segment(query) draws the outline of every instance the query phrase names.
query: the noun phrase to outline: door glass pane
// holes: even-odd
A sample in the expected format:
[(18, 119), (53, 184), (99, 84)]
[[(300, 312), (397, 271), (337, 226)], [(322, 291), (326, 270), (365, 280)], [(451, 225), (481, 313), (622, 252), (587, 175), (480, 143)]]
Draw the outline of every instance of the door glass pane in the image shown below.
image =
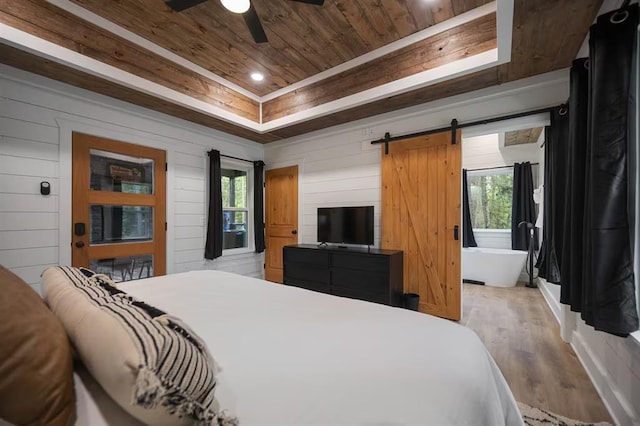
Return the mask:
[(247, 230), (247, 211), (223, 211), (223, 228), (224, 232), (223, 243), (223, 249), (231, 249), (235, 248), (248, 247)]
[(153, 194), (153, 179), (154, 159), (138, 158), (126, 155), (93, 149), (90, 149), (90, 182), (91, 190), (144, 194)]
[(90, 205), (90, 244), (122, 243), (123, 242), (144, 242), (153, 240), (153, 207), (144, 206)]
[(143, 278), (152, 277), (154, 268), (153, 259), (153, 255), (139, 255), (139, 256), (99, 259), (92, 259), (89, 263), (89, 269), (97, 273), (104, 274), (116, 282), (126, 281)]

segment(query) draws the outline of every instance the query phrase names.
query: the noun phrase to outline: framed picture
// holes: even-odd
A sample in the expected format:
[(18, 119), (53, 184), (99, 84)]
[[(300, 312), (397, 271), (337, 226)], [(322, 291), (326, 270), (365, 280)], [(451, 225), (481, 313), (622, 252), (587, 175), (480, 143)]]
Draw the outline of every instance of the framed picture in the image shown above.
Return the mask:
[(144, 168), (141, 166), (124, 166), (120, 164), (112, 164), (114, 163), (108, 165), (109, 173), (114, 181), (119, 182), (133, 182), (138, 183), (144, 181)]

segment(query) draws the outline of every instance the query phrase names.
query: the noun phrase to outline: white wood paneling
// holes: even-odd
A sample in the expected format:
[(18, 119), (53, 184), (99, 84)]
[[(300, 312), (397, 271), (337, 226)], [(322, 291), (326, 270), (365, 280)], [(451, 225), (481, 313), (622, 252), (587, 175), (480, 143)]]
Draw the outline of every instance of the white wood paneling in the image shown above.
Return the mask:
[[(44, 196), (32, 194), (22, 194), (0, 193), (0, 212), (18, 212), (22, 213), (37, 212), (47, 212), (58, 213), (58, 196)], [(5, 175), (0, 175), (1, 180)]]
[(50, 186), (50, 195), (59, 195), (59, 178), (45, 178), (29, 176), (7, 175), (5, 173), (0, 181), (0, 193), (7, 194), (25, 194), (40, 195), (40, 184), (44, 181), (49, 182)]
[(176, 239), (175, 248), (176, 251), (193, 250), (199, 250), (203, 252), (205, 242), (203, 237), (199, 237), (195, 238), (186, 238)]
[(197, 203), (187, 202), (175, 202), (175, 213), (178, 215), (202, 215), (204, 212), (204, 202)]
[(177, 226), (175, 232), (175, 239), (203, 237), (203, 229), (199, 226)]
[(2, 146), (2, 151), (3, 155), (17, 157), (24, 157), (30, 159), (39, 159), (57, 162), (58, 158), (58, 146), (53, 144), (26, 140), (3, 136), (0, 142)]
[(29, 230), (27, 231), (0, 231), (0, 250), (46, 247), (58, 247), (58, 234), (57, 230)]
[(57, 212), (47, 212), (43, 213), (39, 212), (0, 212), (0, 231), (8, 231), (13, 230), (17, 231), (24, 230), (34, 230), (57, 229), (59, 220)]
[[(27, 121), (25, 117), (18, 114), (13, 114), (21, 119), (10, 118), (8, 113), (6, 117), (0, 117), (0, 129), (2, 129), (2, 137), (8, 137), (17, 138), (28, 141), (47, 143), (56, 146), (58, 145), (58, 131), (57, 126), (40, 124), (32, 121)], [(17, 105), (13, 101), (11, 105)], [(7, 110), (12, 110), (8, 106)]]
[(203, 203), (205, 200), (205, 196), (204, 191), (179, 190), (176, 193), (176, 202)]
[(16, 268), (30, 266), (37, 266), (43, 264), (56, 264), (58, 261), (58, 246), (48, 247), (21, 249), (0, 250), (0, 258), (2, 258), (2, 264), (7, 268)]
[[(223, 268), (253, 276), (262, 276), (262, 256), (254, 253), (224, 257), (214, 262), (204, 262), (204, 253), (207, 164), (207, 150), (218, 148), (222, 153), (252, 160), (263, 159), (263, 146), (258, 144), (79, 89), (8, 67), (0, 65), (0, 264), (6, 265), (39, 291), (40, 272), (46, 267), (70, 259), (71, 220), (70, 215), (70, 160), (71, 132), (78, 132), (166, 150), (169, 169), (167, 176), (168, 272), (208, 268)], [(42, 180), (51, 183), (51, 194), (45, 197), (39, 193)]]
[(20, 157), (5, 155), (0, 155), (0, 169), (3, 174), (8, 174), (24, 176), (36, 176), (45, 178), (50, 177), (57, 178), (58, 174), (57, 161), (51, 161), (27, 158), (27, 155)]
[(205, 218), (204, 214), (194, 215), (187, 215), (181, 214), (175, 216), (175, 226), (178, 227), (184, 226), (191, 227), (198, 227), (199, 229), (203, 229), (204, 225)]
[(204, 179), (185, 178), (181, 177), (176, 177), (175, 182), (175, 186), (176, 190), (180, 190), (199, 191), (204, 192), (205, 188), (205, 183)]

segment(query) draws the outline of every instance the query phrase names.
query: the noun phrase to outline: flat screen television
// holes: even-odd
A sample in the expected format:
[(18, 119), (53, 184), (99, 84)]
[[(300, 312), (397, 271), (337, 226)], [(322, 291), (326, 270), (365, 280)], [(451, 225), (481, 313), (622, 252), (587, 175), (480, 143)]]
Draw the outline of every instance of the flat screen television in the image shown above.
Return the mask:
[(319, 243), (338, 243), (368, 245), (373, 245), (374, 241), (374, 206), (358, 206), (356, 207), (340, 207), (318, 208), (318, 216), (317, 239)]

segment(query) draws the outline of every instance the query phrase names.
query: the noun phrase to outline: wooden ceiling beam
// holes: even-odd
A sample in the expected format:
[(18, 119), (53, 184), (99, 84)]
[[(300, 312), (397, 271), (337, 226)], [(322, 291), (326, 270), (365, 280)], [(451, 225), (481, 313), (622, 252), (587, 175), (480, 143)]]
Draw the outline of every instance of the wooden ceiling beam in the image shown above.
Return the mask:
[(80, 71), (0, 43), (0, 62), (10, 66), (30, 72), (97, 93), (101, 94), (179, 118), (240, 137), (262, 143), (272, 142), (282, 138), (272, 134), (261, 134), (216, 118), (157, 98)]
[(232, 90), (216, 82), (140, 47), (127, 40), (110, 33), (63, 10), (42, 0), (0, 1), (0, 22), (48, 41), (168, 88), (253, 121), (259, 122), (260, 107), (258, 102)]
[(484, 52), (497, 47), (496, 14), (492, 13), (438, 34), (334, 76), (285, 94), (263, 103), (262, 109), (264, 123), (280, 118), (354, 94), (458, 60)]

